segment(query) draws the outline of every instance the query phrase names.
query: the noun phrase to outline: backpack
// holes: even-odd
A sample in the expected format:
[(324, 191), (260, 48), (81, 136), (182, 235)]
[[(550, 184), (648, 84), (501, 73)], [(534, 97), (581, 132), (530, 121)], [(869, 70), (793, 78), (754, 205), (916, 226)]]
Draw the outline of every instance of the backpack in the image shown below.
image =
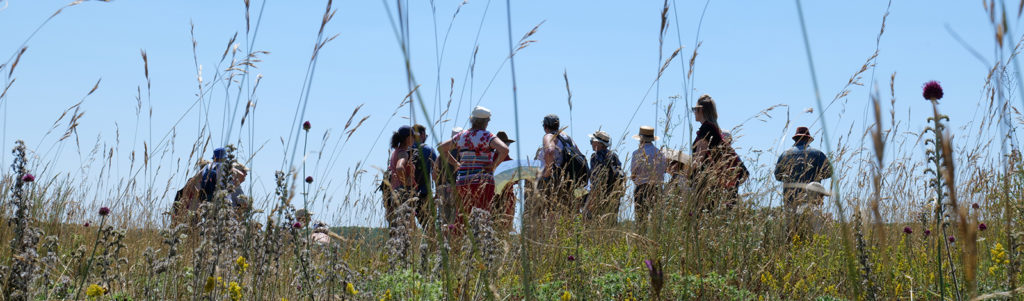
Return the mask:
[(415, 184), (419, 187), (425, 187), (425, 185), (429, 185), (428, 181), (430, 172), (426, 167), (426, 158), (424, 158), (423, 153), (425, 149), (422, 144), (418, 147), (413, 147), (410, 153), (410, 159), (411, 163), (415, 170), (414, 176), (414, 180)]
[(723, 159), (728, 161), (723, 163), (728, 176), (732, 176), (732, 178), (726, 180), (727, 182), (726, 186), (738, 186), (745, 182), (749, 177), (749, 171), (736, 151), (729, 145), (724, 144), (721, 146), (724, 153)]
[(569, 180), (573, 181), (575, 185), (586, 185), (589, 181), (589, 170), (586, 157), (583, 155), (575, 144), (559, 135), (554, 135), (562, 144), (561, 152), (563, 160), (562, 164), (558, 167), (559, 175), (563, 177), (563, 180)]

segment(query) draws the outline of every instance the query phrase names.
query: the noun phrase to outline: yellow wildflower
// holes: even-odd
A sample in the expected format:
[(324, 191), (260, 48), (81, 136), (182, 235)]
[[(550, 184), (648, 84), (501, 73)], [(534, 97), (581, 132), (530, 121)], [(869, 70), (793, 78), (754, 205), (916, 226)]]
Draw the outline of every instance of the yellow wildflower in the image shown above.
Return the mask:
[(103, 287), (96, 284), (92, 284), (87, 288), (86, 293), (88, 297), (94, 298), (102, 296), (106, 294), (107, 290), (107, 289)]
[(232, 301), (237, 301), (241, 300), (242, 296), (242, 290), (238, 283), (236, 282), (230, 282), (228, 286), (228, 292), (230, 297)]
[(569, 291), (565, 291), (561, 296), (560, 300), (563, 301), (571, 301), (573, 298), (573, 296)]
[(218, 284), (223, 284), (223, 280), (222, 277), (209, 277), (204, 287), (204, 292), (209, 292), (214, 290)]
[(390, 289), (387, 289), (384, 294), (380, 301), (390, 301), (392, 298), (391, 294)]
[(355, 289), (353, 284), (349, 282), (350, 283), (346, 283), (346, 291), (351, 295), (356, 295), (360, 292), (359, 291)]
[(246, 271), (249, 266), (245, 257), (244, 256), (240, 256), (235, 260), (237, 270), (241, 273), (247, 272)]

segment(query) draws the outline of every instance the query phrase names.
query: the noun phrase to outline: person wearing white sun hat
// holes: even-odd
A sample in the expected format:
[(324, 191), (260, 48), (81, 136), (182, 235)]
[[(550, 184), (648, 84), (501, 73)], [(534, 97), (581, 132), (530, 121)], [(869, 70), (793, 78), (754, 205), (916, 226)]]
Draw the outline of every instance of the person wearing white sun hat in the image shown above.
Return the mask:
[[(454, 219), (456, 225), (461, 224), (464, 215), (468, 215), (474, 207), (489, 211), (494, 194), (495, 184), (493, 171), (508, 154), (508, 146), (487, 130), (491, 117), (491, 110), (478, 106), (472, 111), (470, 119), (471, 128), (457, 134), (449, 140), (444, 142), (438, 147), (443, 159), (456, 168), (456, 190), (458, 197), (457, 215)], [(458, 159), (451, 154), (451, 150), (458, 150)]]
[(592, 148), (594, 152), (590, 158), (590, 191), (585, 201), (584, 211), (587, 218), (605, 224), (614, 225), (617, 221), (620, 200), (624, 191), (621, 186), (624, 177), (621, 162), (616, 153), (610, 149), (612, 142), (610, 135), (604, 131), (599, 130), (589, 135)]

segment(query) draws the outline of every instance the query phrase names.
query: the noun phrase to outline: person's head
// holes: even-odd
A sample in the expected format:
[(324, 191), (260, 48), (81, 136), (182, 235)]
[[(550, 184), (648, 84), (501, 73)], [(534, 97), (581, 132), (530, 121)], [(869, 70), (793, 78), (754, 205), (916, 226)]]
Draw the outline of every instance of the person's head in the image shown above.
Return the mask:
[(796, 130), (796, 134), (792, 138), (796, 145), (807, 144), (813, 141), (815, 139), (811, 135), (809, 129), (806, 127), (798, 127)]
[(633, 136), (633, 138), (639, 141), (640, 147), (647, 143), (651, 143), (655, 141), (659, 140), (659, 137), (655, 136), (655, 131), (653, 127), (649, 126), (641, 126), (638, 135)]
[(451, 138), (453, 138), (457, 135), (463, 131), (464, 130), (460, 127), (454, 127), (451, 131)]
[(696, 121), (702, 123), (709, 122), (717, 124), (717, 117), (718, 119), (717, 108), (715, 102), (709, 94), (703, 94), (698, 100), (696, 105), (692, 109), (695, 116)]
[(547, 133), (558, 131), (560, 127), (560, 121), (558, 116), (554, 114), (550, 114), (545, 116), (542, 124), (545, 131)]
[(724, 144), (725, 143), (727, 145), (731, 145), (733, 141), (733, 138), (731, 132), (728, 130), (722, 130), (721, 133), (722, 139)]
[(391, 148), (394, 149), (402, 147), (406, 147), (412, 144), (413, 142), (412, 128), (408, 126), (402, 126), (397, 131), (393, 133), (390, 144)]
[(295, 217), (296, 221), (300, 223), (303, 227), (307, 226), (310, 222), (312, 213), (305, 209), (299, 209), (295, 211)]
[(415, 124), (413, 127), (413, 132), (415, 139), (414, 137), (415, 142), (422, 143), (426, 140), (427, 136), (426, 129), (423, 125), (419, 124)]
[(517, 140), (510, 139), (505, 131), (498, 131), (496, 135), (495, 136), (501, 141), (508, 146), (515, 142)]
[(239, 162), (235, 162), (232, 171), (235, 173), (234, 177), (235, 185), (240, 186), (246, 179), (249, 169), (243, 164)]
[(214, 162), (222, 162), (226, 160), (227, 158), (227, 150), (224, 148), (215, 148), (213, 152), (213, 156), (212, 158)]
[(481, 106), (477, 106), (472, 112), (470, 119), (470, 123), (473, 130), (486, 130), (490, 120), (491, 116), (491, 111), (488, 109)]
[(611, 143), (611, 138), (609, 134), (604, 131), (599, 130), (587, 136), (591, 137), (591, 144), (594, 151), (601, 151), (609, 148)]
[(668, 171), (673, 174), (684, 174), (691, 160), (689, 155), (682, 151), (672, 149), (668, 149), (663, 152), (665, 156), (668, 161)]

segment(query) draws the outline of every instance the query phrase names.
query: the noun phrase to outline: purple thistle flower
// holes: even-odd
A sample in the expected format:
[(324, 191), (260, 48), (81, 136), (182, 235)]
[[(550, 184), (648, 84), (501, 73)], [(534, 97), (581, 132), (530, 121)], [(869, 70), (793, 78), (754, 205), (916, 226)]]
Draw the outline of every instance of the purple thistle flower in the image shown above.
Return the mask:
[(567, 259), (569, 259), (567, 260), (571, 262), (575, 261), (576, 257), (575, 259), (575, 256), (571, 255), (569, 255)]
[(100, 216), (106, 216), (110, 213), (110, 209), (107, 207), (101, 207), (98, 212)]
[(305, 121), (302, 126), (305, 131), (309, 131), (311, 129), (311, 125), (310, 121)]
[(987, 229), (987, 225), (984, 223), (980, 223), (978, 226), (979, 230), (981, 231), (985, 231)]
[(913, 233), (913, 232), (912, 228), (908, 226), (909, 227), (905, 227), (903, 231), (904, 231), (904, 233), (908, 234), (908, 235)]
[(956, 240), (957, 239), (953, 236), (949, 236), (948, 239), (950, 243), (954, 243)]
[(943, 91), (941, 85), (936, 81), (930, 81), (925, 84), (923, 91), (923, 97), (928, 100), (937, 101), (943, 97)]
[(979, 209), (980, 207), (981, 206), (977, 203), (973, 203), (972, 206), (973, 209)]
[(90, 224), (89, 222), (85, 222), (83, 226), (87, 228), (88, 226), (89, 228)]
[(21, 180), (24, 182), (28, 183), (29, 182), (34, 182), (35, 178), (32, 174), (26, 173), (26, 174), (22, 176)]
[(302, 223), (300, 222), (296, 222), (293, 224), (293, 228), (300, 229), (298, 228), (302, 228)]
[(312, 176), (308, 176), (305, 178), (305, 182), (307, 183), (311, 183), (313, 182), (313, 178)]
[(927, 228), (924, 232), (924, 236), (929, 236), (931, 233), (932, 232), (928, 229)]

